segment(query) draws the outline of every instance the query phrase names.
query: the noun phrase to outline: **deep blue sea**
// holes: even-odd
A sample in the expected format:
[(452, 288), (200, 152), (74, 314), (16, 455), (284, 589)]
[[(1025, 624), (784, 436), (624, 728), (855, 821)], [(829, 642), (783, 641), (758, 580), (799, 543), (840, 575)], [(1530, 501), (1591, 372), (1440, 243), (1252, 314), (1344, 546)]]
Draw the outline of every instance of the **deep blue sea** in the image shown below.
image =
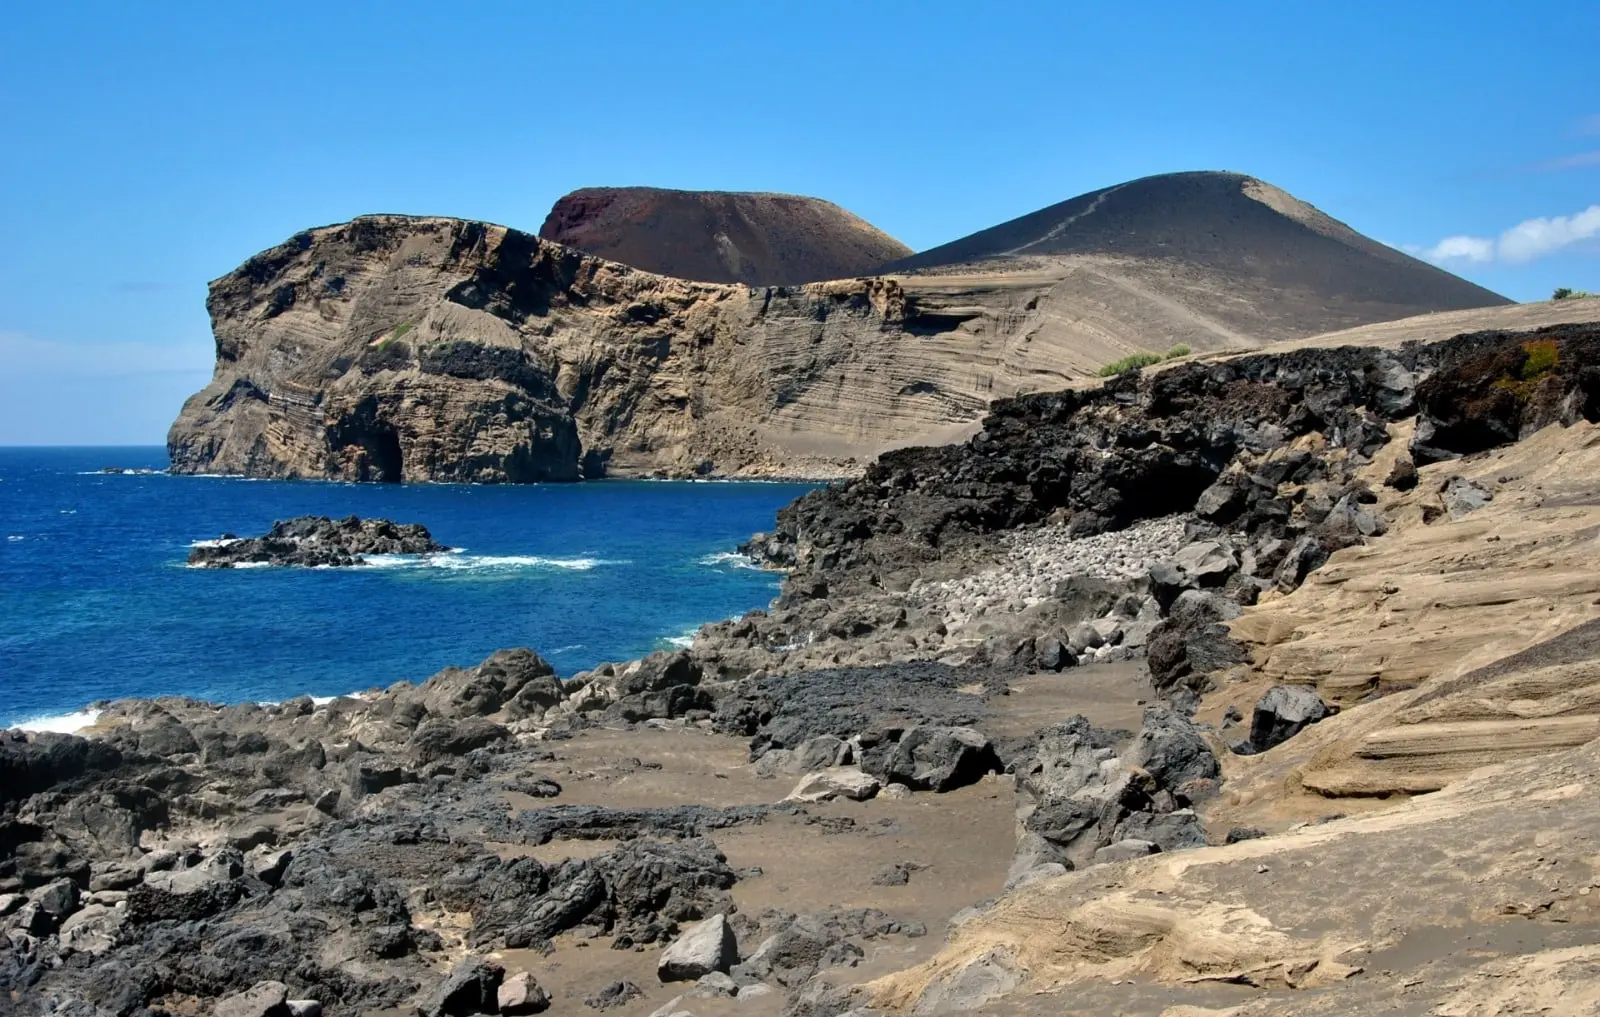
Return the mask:
[[(102, 466), (165, 468), (163, 448), (0, 449), (0, 726), (70, 714), (101, 698), (182, 694), (223, 702), (278, 701), (301, 694), (338, 695), (428, 676), (446, 665), (471, 665), (501, 647), (528, 646), (544, 656), (563, 674), (669, 647), (700, 625), (764, 606), (776, 593), (779, 578), (731, 554), (737, 544), (756, 530), (771, 529), (777, 509), (810, 488), (800, 484), (609, 481), (530, 486), (368, 485), (97, 473)], [(422, 523), (457, 553), (346, 569), (201, 569), (184, 567), (190, 543), (222, 534), (257, 535), (279, 519), (304, 514), (353, 515)]]

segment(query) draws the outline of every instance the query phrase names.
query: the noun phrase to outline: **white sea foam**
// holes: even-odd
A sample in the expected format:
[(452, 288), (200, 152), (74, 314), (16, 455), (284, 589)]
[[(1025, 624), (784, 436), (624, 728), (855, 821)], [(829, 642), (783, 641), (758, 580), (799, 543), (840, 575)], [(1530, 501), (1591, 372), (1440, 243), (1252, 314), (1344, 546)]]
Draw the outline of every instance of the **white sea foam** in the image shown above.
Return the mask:
[(27, 538), (22, 535), (8, 535), (6, 539), (9, 542), (19, 542), (24, 540)]
[(684, 649), (692, 647), (697, 629), (684, 634), (676, 636), (666, 637), (664, 642), (672, 646)]
[[(309, 696), (315, 706), (325, 706), (341, 698), (360, 700), (370, 698), (367, 692), (359, 692), (338, 696)], [(258, 705), (265, 707), (272, 707), (281, 706), (284, 701), (258, 701)]]
[(761, 571), (761, 566), (747, 555), (736, 552), (718, 552), (699, 558), (699, 564), (715, 567), (729, 567)]
[(190, 543), (188, 546), (198, 548), (215, 548), (228, 546), (240, 542), (243, 538), (218, 538), (207, 540), (197, 540)]
[(97, 710), (85, 710), (66, 714), (38, 718), (15, 725), (16, 729), (33, 732), (51, 732), (65, 734), (71, 734), (92, 726), (96, 721), (101, 711)]
[[(502, 572), (526, 569), (552, 569), (587, 571), (601, 566), (626, 565), (628, 561), (586, 557), (562, 558), (526, 555), (466, 555), (458, 548), (443, 552), (428, 554), (367, 554), (360, 556), (368, 568), (404, 570), (417, 569), (433, 569), (468, 572)], [(237, 562), (232, 567), (236, 569), (274, 567), (268, 562)], [(199, 541), (190, 546), (223, 546), (228, 541)], [(203, 563), (186, 564), (190, 568), (208, 568)], [(333, 569), (335, 566), (317, 565), (312, 570)]]
[(468, 555), (454, 549), (444, 553), (417, 555), (363, 555), (369, 566), (381, 568), (430, 568), (463, 571), (478, 571), (549, 568), (581, 571), (588, 571), (600, 566), (626, 564), (628, 562), (589, 557), (562, 558), (532, 555)]

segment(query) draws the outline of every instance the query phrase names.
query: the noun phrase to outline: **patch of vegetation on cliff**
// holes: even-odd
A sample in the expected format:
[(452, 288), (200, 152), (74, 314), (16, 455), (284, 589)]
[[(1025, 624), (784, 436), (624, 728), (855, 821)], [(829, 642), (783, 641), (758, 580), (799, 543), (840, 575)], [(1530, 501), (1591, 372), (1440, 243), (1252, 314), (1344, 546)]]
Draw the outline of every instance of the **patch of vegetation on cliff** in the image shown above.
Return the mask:
[(410, 345), (391, 336), (379, 344), (363, 351), (359, 361), (359, 366), (363, 372), (369, 374), (384, 370), (401, 370), (410, 364), (412, 357)]
[(1558, 301), (1573, 299), (1580, 299), (1593, 298), (1598, 295), (1589, 291), (1577, 290), (1567, 287), (1559, 287), (1554, 290), (1551, 300)]
[(1137, 353), (1103, 366), (1098, 373), (1099, 377), (1112, 377), (1155, 364), (1189, 355), (1192, 351), (1188, 345), (1179, 344), (1169, 349), (1164, 355), (1151, 353)]
[(1508, 373), (1494, 382), (1494, 388), (1509, 393), (1524, 402), (1529, 399), (1538, 383), (1553, 372), (1560, 364), (1559, 344), (1554, 340), (1535, 340), (1521, 344), (1523, 359), (1520, 367), (1515, 370), (1515, 374)]

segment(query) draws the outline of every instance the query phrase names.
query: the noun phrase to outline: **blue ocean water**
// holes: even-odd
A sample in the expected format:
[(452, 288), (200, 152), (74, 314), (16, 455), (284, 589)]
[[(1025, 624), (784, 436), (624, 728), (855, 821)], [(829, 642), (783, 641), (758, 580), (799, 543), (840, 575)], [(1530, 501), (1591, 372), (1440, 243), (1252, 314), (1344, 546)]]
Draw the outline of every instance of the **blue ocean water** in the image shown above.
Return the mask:
[[(810, 488), (802, 484), (627, 482), (519, 486), (367, 485), (97, 473), (104, 466), (164, 468), (161, 448), (57, 449), (0, 449), (0, 726), (75, 712), (94, 700), (179, 693), (223, 702), (276, 701), (301, 694), (336, 695), (428, 676), (446, 665), (469, 665), (502, 647), (531, 646), (564, 674), (667, 647), (700, 625), (767, 604), (779, 579), (730, 554), (751, 532), (772, 527), (776, 510)], [(184, 567), (190, 543), (229, 532), (250, 536), (289, 516), (353, 514), (422, 523), (457, 553), (351, 569), (193, 569)]]

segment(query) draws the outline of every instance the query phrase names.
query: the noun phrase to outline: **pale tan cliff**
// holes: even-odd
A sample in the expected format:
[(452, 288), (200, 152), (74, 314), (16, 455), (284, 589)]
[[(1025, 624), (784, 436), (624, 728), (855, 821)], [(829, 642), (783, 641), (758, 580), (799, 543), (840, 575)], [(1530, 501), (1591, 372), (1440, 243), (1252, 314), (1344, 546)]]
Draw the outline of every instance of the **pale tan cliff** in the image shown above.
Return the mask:
[(897, 443), (932, 438), (975, 421), (991, 397), (1056, 384), (1121, 349), (1084, 347), (1074, 329), (1040, 329), (1054, 281), (1021, 276), (978, 285), (958, 280), (910, 287), (888, 278), (759, 289), (687, 282), (629, 269), (506, 228), (456, 220), (383, 216), (303, 233), (213, 283), (209, 301), (219, 356), (214, 381), (186, 404), (168, 439), (176, 470), (355, 479), (512, 481), (574, 478), (581, 473), (676, 473), (837, 475), (853, 471), (855, 460)]
[(643, 273), (502, 227), (456, 220), (377, 216), (301, 234), (213, 283), (209, 301), (219, 356), (214, 381), (186, 404), (168, 439), (175, 470), (354, 479), (513, 481), (574, 478), (584, 471), (609, 474), (842, 475), (884, 448), (957, 436), (974, 425), (992, 398), (1062, 385), (1136, 349), (1132, 335), (1207, 350), (1256, 341), (1167, 299), (1129, 300), (1135, 269), (1093, 259), (1068, 259), (1046, 271), (969, 276), (858, 279), (779, 289), (703, 284)]

